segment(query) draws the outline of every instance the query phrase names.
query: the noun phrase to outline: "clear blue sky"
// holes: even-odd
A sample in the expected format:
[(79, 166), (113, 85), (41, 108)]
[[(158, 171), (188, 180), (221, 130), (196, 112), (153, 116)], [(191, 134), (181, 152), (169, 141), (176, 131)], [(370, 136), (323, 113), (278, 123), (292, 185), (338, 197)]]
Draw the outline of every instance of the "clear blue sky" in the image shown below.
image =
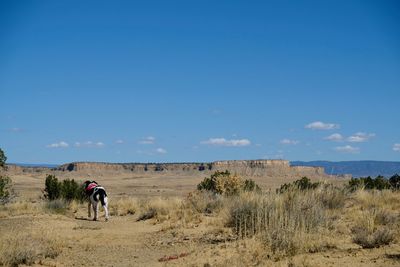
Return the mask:
[(0, 1), (0, 146), (6, 153), (10, 162), (29, 163), (61, 163), (73, 161), (147, 162), (208, 161), (224, 159), (246, 159), (279, 158), (291, 160), (400, 160), (400, 1), (135, 1)]

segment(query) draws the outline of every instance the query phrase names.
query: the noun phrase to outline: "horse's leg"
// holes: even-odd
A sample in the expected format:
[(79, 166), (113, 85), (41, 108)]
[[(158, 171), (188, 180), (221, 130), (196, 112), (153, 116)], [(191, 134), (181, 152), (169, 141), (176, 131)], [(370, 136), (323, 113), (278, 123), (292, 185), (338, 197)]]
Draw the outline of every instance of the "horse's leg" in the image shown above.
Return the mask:
[(106, 196), (104, 199), (104, 203), (103, 207), (105, 212), (105, 219), (107, 222), (109, 218), (108, 207), (108, 200)]
[(92, 205), (91, 200), (89, 200), (88, 205), (88, 218), (91, 218), (91, 211)]
[(98, 218), (98, 203), (99, 202), (95, 201), (91, 204), (93, 204), (94, 216), (93, 220), (96, 221)]

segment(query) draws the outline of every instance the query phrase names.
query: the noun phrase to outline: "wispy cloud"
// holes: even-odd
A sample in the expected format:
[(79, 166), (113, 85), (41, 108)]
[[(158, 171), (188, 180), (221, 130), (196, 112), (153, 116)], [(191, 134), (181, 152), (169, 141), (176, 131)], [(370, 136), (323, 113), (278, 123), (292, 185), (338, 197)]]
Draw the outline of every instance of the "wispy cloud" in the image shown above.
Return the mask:
[(74, 146), (78, 148), (101, 148), (105, 146), (106, 145), (102, 142), (97, 142), (87, 141), (85, 142), (75, 142)]
[(340, 127), (340, 125), (339, 124), (329, 123), (325, 123), (320, 121), (316, 121), (311, 123), (310, 123), (305, 126), (305, 128), (315, 130), (326, 130), (339, 129)]
[(360, 152), (360, 149), (359, 148), (348, 145), (344, 146), (339, 146), (334, 148), (335, 151), (343, 153), (350, 153), (355, 154)]
[(300, 143), (299, 141), (295, 140), (286, 139), (282, 139), (280, 142), (280, 144), (289, 145), (296, 145)]
[(26, 130), (21, 128), (15, 127), (13, 128), (8, 129), (9, 132), (18, 133), (24, 132)]
[(393, 151), (400, 152), (400, 143), (395, 143), (393, 146)]
[(344, 137), (340, 134), (339, 133), (336, 133), (332, 134), (324, 138), (324, 140), (333, 141), (338, 142), (343, 141)]
[(118, 144), (122, 144), (125, 142), (123, 140), (119, 139), (120, 140), (116, 140), (115, 143)]
[(163, 148), (157, 148), (156, 151), (157, 153), (162, 154), (166, 154), (167, 152), (168, 151)]
[(365, 142), (369, 140), (371, 138), (375, 136), (375, 134), (373, 133), (368, 134), (363, 132), (359, 132), (347, 138), (347, 141), (350, 142)]
[(46, 147), (51, 148), (65, 148), (69, 147), (69, 144), (68, 143), (64, 141), (61, 141), (57, 143), (53, 143), (46, 146)]
[(219, 146), (238, 147), (247, 146), (251, 144), (250, 140), (246, 139), (232, 139), (228, 140), (224, 138), (211, 138), (209, 139), (200, 143), (202, 144), (215, 146)]
[(147, 145), (151, 144), (154, 144), (156, 139), (154, 138), (156, 137), (150, 136), (144, 138), (137, 143)]

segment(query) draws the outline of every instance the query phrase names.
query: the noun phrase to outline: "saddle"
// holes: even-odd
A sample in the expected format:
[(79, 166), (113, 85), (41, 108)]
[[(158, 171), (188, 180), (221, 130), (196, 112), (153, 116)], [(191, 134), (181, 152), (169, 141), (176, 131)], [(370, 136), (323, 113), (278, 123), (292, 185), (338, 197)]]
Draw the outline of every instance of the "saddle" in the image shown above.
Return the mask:
[(98, 186), (98, 184), (94, 182), (91, 183), (87, 186), (85, 190), (87, 191), (85, 192), (88, 192), (92, 190), (93, 189)]

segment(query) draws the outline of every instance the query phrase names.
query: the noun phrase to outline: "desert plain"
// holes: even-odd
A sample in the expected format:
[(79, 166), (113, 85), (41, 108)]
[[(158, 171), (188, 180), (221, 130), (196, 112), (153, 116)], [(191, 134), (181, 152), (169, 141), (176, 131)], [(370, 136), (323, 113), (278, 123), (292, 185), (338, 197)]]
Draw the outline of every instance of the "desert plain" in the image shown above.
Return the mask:
[[(341, 189), (337, 191), (299, 192), (287, 198), (274, 192), (281, 185), (299, 179), (302, 175), (271, 177), (256, 175), (251, 177), (263, 190), (257, 193), (244, 193), (240, 196), (216, 196), (196, 191), (197, 185), (213, 172), (148, 172), (144, 173), (92, 170), (58, 171), (43, 170), (33, 171), (10, 170), (6, 173), (12, 180), (15, 197), (8, 203), (0, 207), (0, 263), (6, 266), (30, 265), (35, 266), (400, 266), (399, 220), (400, 216), (400, 194), (389, 190), (368, 192), (364, 190), (349, 192)], [(92, 221), (87, 215), (87, 204), (74, 201), (70, 203), (51, 203), (43, 198), (44, 180), (49, 173), (61, 180), (70, 179), (81, 181), (88, 179), (95, 180), (107, 189), (111, 219), (107, 223), (101, 208), (99, 221)], [(290, 219), (284, 225), (298, 225), (293, 218), (303, 220), (301, 216), (312, 210), (311, 216), (317, 216), (314, 229), (298, 233), (296, 226), (269, 232), (264, 230), (249, 233), (232, 214), (244, 202), (249, 204), (260, 203), (260, 199), (277, 205), (290, 199), (295, 202), (294, 211), (300, 213), (294, 217), (288, 213), (278, 220)], [(377, 229), (385, 229), (391, 237), (387, 244), (365, 247), (355, 241), (358, 227), (371, 229), (364, 234), (375, 236)], [(344, 188), (349, 180), (325, 175), (314, 175), (311, 180), (320, 182), (330, 188)], [(323, 208), (313, 200), (328, 195), (330, 205)]]

